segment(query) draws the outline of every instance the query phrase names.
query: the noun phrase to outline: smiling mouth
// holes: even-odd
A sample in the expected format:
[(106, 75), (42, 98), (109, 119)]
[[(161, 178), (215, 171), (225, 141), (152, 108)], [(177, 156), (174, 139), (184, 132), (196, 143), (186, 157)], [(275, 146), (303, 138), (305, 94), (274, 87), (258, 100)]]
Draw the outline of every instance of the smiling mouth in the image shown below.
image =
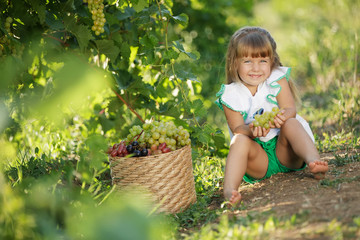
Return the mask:
[(248, 75), (252, 78), (259, 78), (263, 75)]

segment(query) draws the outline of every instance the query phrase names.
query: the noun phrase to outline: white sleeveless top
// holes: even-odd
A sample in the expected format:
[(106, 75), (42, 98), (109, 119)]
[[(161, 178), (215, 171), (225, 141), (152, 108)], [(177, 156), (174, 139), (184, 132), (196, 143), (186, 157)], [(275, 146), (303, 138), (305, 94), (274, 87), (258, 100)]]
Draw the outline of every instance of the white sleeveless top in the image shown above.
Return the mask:
[[(241, 113), (244, 119), (245, 124), (249, 124), (253, 121), (256, 114), (261, 114), (266, 111), (271, 111), (273, 107), (278, 107), (276, 96), (281, 92), (281, 87), (278, 83), (278, 81), (285, 77), (289, 82), (289, 79), (291, 68), (285, 67), (279, 67), (274, 69), (268, 79), (259, 85), (257, 91), (254, 96), (253, 96), (248, 88), (241, 82), (234, 82), (230, 84), (222, 84), (220, 91), (215, 95), (220, 98), (216, 99), (216, 104), (223, 110), (223, 105), (233, 110)], [(277, 128), (271, 128), (270, 132), (264, 137), (259, 138), (261, 141), (266, 142), (278, 135), (281, 130)], [(296, 119), (302, 124), (308, 134), (314, 142), (314, 137), (308, 123), (300, 116), (296, 114)], [(229, 128), (230, 137), (232, 138), (233, 134)]]

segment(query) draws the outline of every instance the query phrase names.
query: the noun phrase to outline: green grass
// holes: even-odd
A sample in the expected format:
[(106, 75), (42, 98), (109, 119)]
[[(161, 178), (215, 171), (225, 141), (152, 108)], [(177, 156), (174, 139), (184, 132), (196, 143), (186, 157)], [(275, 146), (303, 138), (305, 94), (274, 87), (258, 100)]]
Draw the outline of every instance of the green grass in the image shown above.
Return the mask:
[[(150, 214), (155, 208), (146, 206), (145, 202), (139, 197), (128, 198), (116, 194), (112, 187), (105, 155), (100, 151), (107, 140), (98, 135), (100, 130), (93, 126), (87, 128), (85, 119), (77, 118), (74, 123), (63, 129), (54, 129), (44, 123), (33, 120), (23, 122), (19, 129), (8, 129), (8, 131), (19, 131), (15, 139), (6, 139), (6, 132), (0, 139), (0, 158), (1, 162), (0, 183), (0, 239), (78, 239), (81, 234), (88, 238), (99, 239), (110, 239), (117, 234), (133, 239), (269, 239), (293, 236), (298, 238), (353, 239), (360, 238), (360, 216), (353, 216), (351, 222), (343, 222), (339, 219), (329, 219), (325, 222), (308, 222), (311, 211), (301, 210), (295, 215), (278, 216), (272, 211), (250, 211), (246, 214), (237, 214), (249, 209), (245, 204), (235, 208), (228, 208), (222, 197), (222, 188), (226, 158), (204, 149), (204, 155), (197, 155), (193, 163), (197, 202), (183, 212), (171, 215), (158, 214)], [(329, 174), (333, 177), (319, 181), (319, 188), (337, 188), (341, 183), (359, 182), (360, 176), (343, 177), (344, 171), (341, 167), (359, 162), (360, 124), (359, 49), (359, 41), (355, 41), (360, 35), (359, 4), (349, 0), (339, 1), (296, 1), (288, 2), (275, 0), (268, 4), (276, 4), (273, 10), (283, 26), (272, 26), (276, 33), (283, 63), (294, 66), (294, 78), (299, 81), (303, 90), (303, 98), (302, 107), (299, 113), (309, 121), (315, 133), (317, 147), (321, 153), (331, 153), (335, 157), (328, 163), (334, 167)], [(209, 124), (225, 126), (225, 122), (215, 123), (212, 119), (208, 119)], [(14, 141), (21, 143), (19, 151), (12, 146)], [(258, 19), (252, 23), (262, 23)], [(109, 136), (114, 140), (115, 136)]]

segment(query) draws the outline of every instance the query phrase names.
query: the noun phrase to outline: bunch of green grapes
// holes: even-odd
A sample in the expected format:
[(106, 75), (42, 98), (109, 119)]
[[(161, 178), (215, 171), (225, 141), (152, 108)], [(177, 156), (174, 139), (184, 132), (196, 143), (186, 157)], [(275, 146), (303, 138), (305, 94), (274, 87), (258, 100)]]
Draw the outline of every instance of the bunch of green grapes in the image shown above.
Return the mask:
[(5, 44), (7, 48), (11, 53), (12, 55), (17, 56), (21, 56), (24, 49), (25, 48), (24, 45), (19, 44), (15, 45), (14, 42), (12, 42), (8, 36), (13, 37), (14, 35), (11, 30), (11, 25), (12, 27), (13, 20), (11, 17), (7, 17), (4, 24), (4, 29), (5, 29), (7, 34), (4, 34), (4, 36), (0, 37), (0, 56), (2, 56), (5, 51), (5, 46), (4, 48)]
[(88, 3), (88, 7), (90, 12), (91, 12), (94, 23), (91, 29), (97, 36), (104, 32), (104, 26), (106, 21), (104, 11), (104, 7), (103, 0), (83, 0), (84, 3)]
[(10, 40), (7, 35), (12, 36), (11, 29), (11, 25), (13, 21), (14, 20), (10, 17), (7, 17), (5, 21), (4, 27), (7, 33), (8, 34), (3, 34), (5, 35), (0, 38), (0, 57), (3, 53), (4, 48), (3, 44), (8, 44), (6, 45), (10, 46)]
[(253, 122), (254, 127), (261, 126), (259, 127), (264, 127), (265, 129), (269, 129), (270, 127), (269, 123), (270, 121), (273, 125), (274, 123), (274, 119), (275, 117), (280, 111), (278, 107), (274, 107), (273, 106), (272, 111), (269, 111), (265, 112), (261, 115), (258, 114), (254, 116), (255, 120)]
[(169, 152), (190, 144), (191, 143), (190, 136), (189, 132), (181, 126), (177, 127), (172, 121), (164, 122), (166, 121), (154, 121), (150, 123), (144, 123), (142, 127), (138, 125), (133, 126), (130, 130), (126, 140), (129, 142), (137, 141), (140, 146), (146, 146), (151, 151), (156, 154), (162, 152)]

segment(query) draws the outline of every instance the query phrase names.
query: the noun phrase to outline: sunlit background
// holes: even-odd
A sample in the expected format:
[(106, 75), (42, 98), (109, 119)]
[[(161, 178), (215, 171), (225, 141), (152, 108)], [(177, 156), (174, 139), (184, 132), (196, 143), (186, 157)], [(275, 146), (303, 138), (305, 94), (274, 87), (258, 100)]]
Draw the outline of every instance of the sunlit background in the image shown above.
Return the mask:
[[(0, 5), (0, 170), (0, 239), (202, 239), (201, 223), (222, 219), (220, 210), (204, 212), (221, 187), (225, 159), (228, 148), (229, 136), (224, 115), (214, 103), (221, 84), (225, 82), (224, 70), (227, 42), (235, 30), (247, 25), (256, 25), (268, 29), (277, 43), (282, 64), (292, 68), (292, 80), (297, 84), (301, 101), (298, 105), (298, 112), (312, 125), (318, 148), (322, 152), (359, 146), (360, 107), (359, 54), (360, 16), (360, 2), (356, 0), (262, 1), (211, 0), (125, 1), (106, 0), (106, 19), (105, 32), (98, 36), (90, 30), (92, 23), (90, 11), (79, 1), (46, 2), (47, 6), (27, 1), (3, 1)], [(174, 215), (156, 214), (156, 206), (137, 195), (119, 194), (111, 184), (108, 161), (105, 151), (107, 147), (125, 138), (131, 126), (142, 123), (124, 101), (144, 119), (160, 118), (172, 120), (188, 129), (192, 135), (194, 177), (198, 200), (195, 206), (184, 212)], [(249, 236), (258, 237), (251, 229), (255, 226), (250, 224), (242, 230)], [(11, 33), (6, 25), (7, 16), (13, 18)]]

